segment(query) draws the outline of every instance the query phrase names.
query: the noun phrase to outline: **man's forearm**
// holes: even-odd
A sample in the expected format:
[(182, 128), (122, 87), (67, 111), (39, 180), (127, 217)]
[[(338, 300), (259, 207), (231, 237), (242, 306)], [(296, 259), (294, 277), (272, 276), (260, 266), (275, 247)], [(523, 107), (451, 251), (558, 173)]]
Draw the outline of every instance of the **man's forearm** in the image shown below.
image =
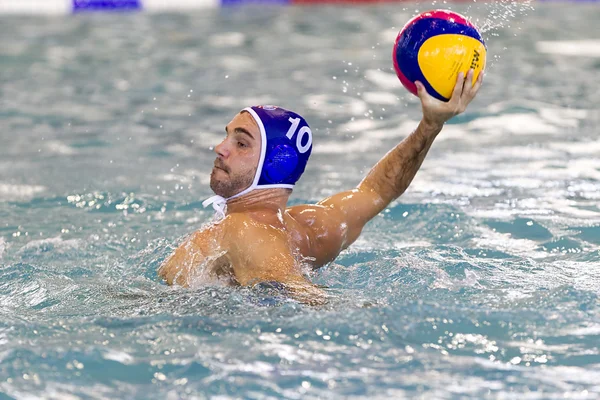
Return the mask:
[(358, 187), (360, 189), (372, 190), (379, 194), (382, 200), (381, 209), (385, 208), (389, 203), (401, 195), (409, 186), (420, 167), (432, 144), (437, 135), (441, 130), (443, 125), (430, 125), (421, 121), (416, 130), (407, 137), (399, 144), (382, 158), (371, 170)]

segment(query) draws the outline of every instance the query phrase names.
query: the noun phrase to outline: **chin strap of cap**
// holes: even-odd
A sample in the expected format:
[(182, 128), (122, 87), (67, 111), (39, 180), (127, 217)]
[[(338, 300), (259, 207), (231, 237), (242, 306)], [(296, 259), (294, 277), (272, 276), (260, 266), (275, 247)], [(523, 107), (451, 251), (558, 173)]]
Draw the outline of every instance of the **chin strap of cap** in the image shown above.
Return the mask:
[(202, 203), (205, 208), (212, 204), (214, 210), (215, 210), (216, 214), (223, 218), (225, 217), (225, 213), (227, 204), (227, 200), (223, 197), (218, 195), (215, 195), (207, 199)]

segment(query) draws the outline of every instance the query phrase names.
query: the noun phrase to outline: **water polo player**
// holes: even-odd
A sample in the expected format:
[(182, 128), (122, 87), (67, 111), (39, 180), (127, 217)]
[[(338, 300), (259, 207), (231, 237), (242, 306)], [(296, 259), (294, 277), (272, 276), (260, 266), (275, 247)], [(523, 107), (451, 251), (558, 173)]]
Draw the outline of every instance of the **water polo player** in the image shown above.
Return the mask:
[(191, 285), (195, 280), (220, 279), (233, 284), (246, 286), (264, 282), (277, 282), (283, 284), (293, 297), (306, 302), (321, 302), (324, 294), (307, 280), (302, 266), (308, 266), (316, 269), (332, 261), (357, 239), (366, 223), (373, 218), (406, 190), (420, 167), (430, 147), (446, 121), (463, 111), (476, 95), (481, 85), (483, 73), (472, 86), (473, 70), (465, 76), (460, 73), (450, 101), (442, 102), (429, 95), (421, 83), (417, 82), (418, 93), (422, 107), (422, 118), (416, 129), (378, 162), (356, 188), (333, 195), (315, 204), (287, 207), (287, 203), (295, 183), (303, 173), (312, 149), (313, 139), (309, 125), (300, 115), (275, 106), (260, 106), (245, 108), (226, 127), (227, 137), (214, 149), (217, 155), (211, 175), (211, 188), (216, 194), (205, 202), (205, 206), (211, 205), (222, 218), (205, 228), (192, 234), (159, 269), (159, 274), (169, 284)]

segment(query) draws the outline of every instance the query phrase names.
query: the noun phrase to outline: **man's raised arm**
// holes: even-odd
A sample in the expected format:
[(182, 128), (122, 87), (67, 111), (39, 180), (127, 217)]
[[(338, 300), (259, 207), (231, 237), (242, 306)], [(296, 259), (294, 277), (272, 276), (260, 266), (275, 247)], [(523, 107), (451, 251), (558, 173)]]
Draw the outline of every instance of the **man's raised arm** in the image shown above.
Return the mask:
[(483, 73), (479, 75), (478, 79), (472, 86), (473, 70), (470, 70), (466, 77), (461, 73), (458, 77), (451, 99), (447, 102), (439, 101), (428, 94), (421, 83), (417, 82), (418, 93), (422, 106), (423, 117), (416, 130), (390, 151), (373, 167), (357, 188), (346, 192), (339, 193), (320, 202), (319, 205), (327, 206), (337, 211), (338, 223), (347, 225), (347, 233), (342, 248), (346, 247), (356, 240), (365, 224), (374, 217), (405, 191), (412, 181), (421, 165), (433, 142), (447, 120), (463, 112), (476, 95), (482, 83)]

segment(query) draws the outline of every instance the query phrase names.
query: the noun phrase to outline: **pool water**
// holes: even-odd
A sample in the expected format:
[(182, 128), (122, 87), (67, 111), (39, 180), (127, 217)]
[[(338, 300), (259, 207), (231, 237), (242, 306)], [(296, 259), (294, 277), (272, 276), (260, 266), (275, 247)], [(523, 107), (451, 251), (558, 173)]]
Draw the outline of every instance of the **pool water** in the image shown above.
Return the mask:
[(600, 134), (600, 33), (593, 28), (600, 19), (600, 8), (595, 4), (505, 3), (452, 5), (452, 9), (468, 14), (483, 28), (488, 47), (488, 67), (483, 89), (466, 113), (451, 121), (438, 138), (409, 190), (369, 224), (358, 241), (331, 264), (310, 277), (314, 282), (328, 287), (329, 303), (321, 308), (298, 304), (267, 287), (253, 290), (201, 285), (188, 289), (168, 287), (159, 281), (155, 270), (187, 234), (212, 221), (212, 211), (200, 205), (210, 194), (208, 176), (225, 125), (241, 107), (271, 102), (301, 112), (313, 127), (315, 146), (310, 164), (295, 190), (290, 204), (313, 202), (356, 185), (378, 159), (414, 129), (419, 119), (419, 101), (405, 91), (391, 70), (391, 47), (397, 31), (414, 13), (440, 5), (387, 4), (368, 7), (261, 7), (200, 11), (188, 14), (92, 14), (50, 18), (0, 17), (0, 393), (0, 398), (247, 398), (251, 399), (372, 398), (598, 398), (600, 394)]

